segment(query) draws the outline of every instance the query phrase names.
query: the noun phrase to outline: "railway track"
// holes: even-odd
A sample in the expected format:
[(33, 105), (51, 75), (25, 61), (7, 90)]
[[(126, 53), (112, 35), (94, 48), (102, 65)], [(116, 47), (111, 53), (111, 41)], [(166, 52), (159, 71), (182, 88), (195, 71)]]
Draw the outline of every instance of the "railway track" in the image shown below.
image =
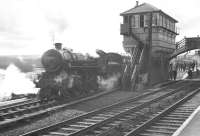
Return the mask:
[[(48, 108), (55, 105), (56, 104), (55, 101), (51, 100), (52, 101), (44, 101), (36, 100), (32, 100), (32, 101), (25, 103), (20, 104), (6, 107), (0, 109), (0, 130), (6, 127), (13, 125), (19, 121), (25, 120), (29, 118), (34, 115), (33, 113), (37, 112), (35, 111), (40, 111)], [(36, 114), (35, 115), (36, 117)]]
[(11, 129), (12, 125), (13, 127), (16, 125), (20, 123), (21, 124), (27, 123), (31, 121), (31, 119), (35, 119), (41, 117), (45, 115), (49, 115), (49, 114), (63, 109), (69, 106), (73, 106), (74, 105), (85, 101), (94, 99), (98, 97), (103, 96), (114, 92), (117, 90), (111, 90), (111, 91), (99, 93), (95, 95), (90, 95), (92, 96), (87, 97), (77, 100), (69, 102), (70, 101), (64, 102), (66, 101), (58, 102), (53, 100), (45, 101), (35, 100), (37, 99), (31, 100), (26, 102), (0, 108), (0, 131), (6, 131), (7, 129)]
[(10, 100), (8, 101), (0, 102), (0, 109), (7, 107), (21, 104), (26, 103), (34, 100), (32, 99), (26, 98), (22, 98), (20, 99)]
[(172, 105), (161, 110), (151, 116), (149, 116), (149, 119), (148, 119), (139, 125), (138, 126), (138, 127), (134, 129), (129, 132), (124, 132), (126, 131), (122, 132), (125, 133), (125, 136), (172, 136), (173, 134), (184, 122), (192, 113), (199, 105), (199, 104), (195, 102), (192, 98), (194, 95), (200, 92), (200, 88), (197, 89), (191, 92), (186, 96), (177, 102)]
[[(179, 97), (186, 95), (185, 94), (189, 92), (187, 87), (187, 89), (186, 90), (187, 83), (183, 86), (175, 89), (165, 89), (148, 93), (145, 94), (135, 98), (130, 99), (126, 101), (118, 103), (93, 111), (65, 121), (40, 129), (21, 135), (22, 136), (76, 136), (78, 135), (83, 136), (106, 135), (108, 131), (121, 123), (126, 120), (133, 118), (133, 116), (137, 116), (149, 109), (149, 106), (160, 103), (160, 101), (166, 101), (167, 97), (169, 100), (176, 97), (176, 101)], [(195, 84), (192, 88), (196, 88)]]
[[(0, 131), (5, 131), (8, 129), (12, 129), (12, 127), (19, 126), (18, 124), (22, 125), (31, 121), (31, 119), (36, 119), (43, 117), (44, 115), (47, 116), (54, 112), (61, 110), (64, 108), (72, 106), (76, 104), (81, 103), (85, 101), (94, 99), (101, 96), (106, 95), (115, 91), (114, 89), (113, 91), (105, 92), (101, 93), (75, 101), (64, 103), (55, 103), (55, 101), (42, 102), (38, 100), (35, 100), (29, 101), (26, 103), (21, 103), (10, 106), (4, 107), (5, 108), (0, 108)], [(177, 82), (173, 82), (171, 86), (176, 86)], [(179, 85), (180, 84), (183, 84), (184, 81), (180, 81)], [(167, 87), (164, 87), (160, 89), (163, 89)]]

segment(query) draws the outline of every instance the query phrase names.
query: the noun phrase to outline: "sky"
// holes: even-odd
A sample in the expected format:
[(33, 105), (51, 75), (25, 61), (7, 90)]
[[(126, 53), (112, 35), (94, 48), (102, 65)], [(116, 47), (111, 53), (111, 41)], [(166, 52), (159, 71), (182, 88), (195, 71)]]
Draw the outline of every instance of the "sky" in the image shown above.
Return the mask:
[[(123, 38), (120, 34), (120, 23), (122, 23), (122, 18), (119, 14), (135, 6), (136, 0), (0, 0), (0, 55), (40, 55), (48, 49), (53, 48), (53, 42), (62, 42), (65, 47), (73, 49), (76, 52), (89, 53), (94, 56), (96, 49), (101, 49), (107, 52), (113, 52), (124, 53), (122, 42)], [(199, 10), (200, 1), (196, 0), (185, 1), (181, 0), (140, 0), (139, 4), (146, 2), (160, 9), (180, 22), (176, 25), (180, 28), (180, 34), (177, 38), (177, 41), (181, 40), (184, 36), (189, 37), (194, 37), (200, 34), (200, 8)]]

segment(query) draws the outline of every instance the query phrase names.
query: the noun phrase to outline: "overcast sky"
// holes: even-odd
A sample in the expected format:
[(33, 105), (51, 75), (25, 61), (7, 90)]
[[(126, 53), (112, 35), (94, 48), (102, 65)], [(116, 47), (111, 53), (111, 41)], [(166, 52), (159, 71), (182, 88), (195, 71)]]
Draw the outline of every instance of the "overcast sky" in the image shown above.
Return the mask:
[[(0, 55), (23, 54), (40, 54), (46, 50), (53, 47), (52, 40), (55, 39), (55, 42), (62, 42), (66, 47), (71, 48), (76, 52), (80, 52), (94, 54), (96, 49), (102, 49), (106, 51), (120, 52), (124, 52), (122, 45), (122, 37), (120, 34), (120, 24), (122, 21), (122, 17), (118, 14), (135, 6), (136, 0), (0, 0)], [(200, 1), (198, 0), (191, 0), (187, 1), (179, 0), (145, 0), (139, 1), (140, 4), (144, 2), (151, 4), (160, 9), (179, 21), (178, 26), (180, 29), (180, 34), (177, 38), (177, 41), (181, 39), (185, 36), (190, 37), (200, 35), (200, 7), (199, 9)]]

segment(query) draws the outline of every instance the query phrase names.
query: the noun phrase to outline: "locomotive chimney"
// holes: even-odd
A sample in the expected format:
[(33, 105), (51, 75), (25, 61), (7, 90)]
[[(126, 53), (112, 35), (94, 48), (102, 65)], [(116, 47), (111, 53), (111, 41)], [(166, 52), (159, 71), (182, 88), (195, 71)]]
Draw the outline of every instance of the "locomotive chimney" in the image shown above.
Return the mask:
[(134, 7), (138, 7), (139, 3), (139, 1), (136, 1), (136, 6)]
[(55, 43), (55, 46), (56, 50), (61, 50), (62, 48), (62, 43)]

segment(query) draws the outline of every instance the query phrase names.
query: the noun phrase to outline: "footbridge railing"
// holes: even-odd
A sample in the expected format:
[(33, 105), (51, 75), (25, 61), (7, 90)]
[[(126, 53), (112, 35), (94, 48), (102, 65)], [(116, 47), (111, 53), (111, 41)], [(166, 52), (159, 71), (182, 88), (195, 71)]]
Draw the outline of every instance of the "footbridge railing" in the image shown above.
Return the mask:
[(194, 49), (200, 49), (200, 37), (194, 37), (186, 38), (186, 37), (180, 41), (176, 43), (176, 47), (177, 47), (174, 52), (170, 57), (170, 59), (175, 57), (180, 54)]

